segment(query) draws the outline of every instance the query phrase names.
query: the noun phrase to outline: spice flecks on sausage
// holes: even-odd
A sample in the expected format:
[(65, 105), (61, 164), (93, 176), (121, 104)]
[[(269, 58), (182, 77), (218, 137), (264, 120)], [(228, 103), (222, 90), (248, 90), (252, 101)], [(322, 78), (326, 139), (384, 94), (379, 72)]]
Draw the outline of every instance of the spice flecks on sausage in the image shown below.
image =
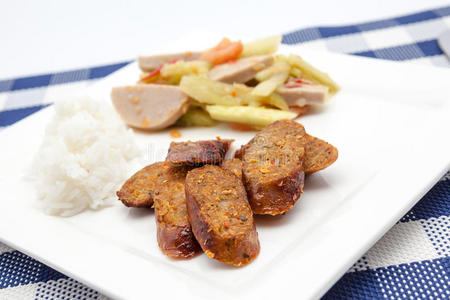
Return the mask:
[(156, 186), (154, 199), (154, 203), (157, 225), (157, 238), (159, 247), (164, 253), (170, 257), (180, 259), (187, 259), (192, 257), (202, 250), (192, 232), (187, 213), (185, 190), (185, 179), (188, 168), (184, 167), (167, 167), (160, 181)]
[(338, 150), (332, 145), (320, 139), (310, 135), (307, 135), (305, 147), (305, 157), (303, 165), (304, 171), (306, 174), (311, 173), (319, 171), (325, 169), (336, 161), (338, 157)]
[(242, 180), (242, 162), (240, 159), (236, 158), (231, 158), (233, 159), (228, 159), (223, 161), (221, 165), (221, 166), (223, 169), (231, 171), (234, 174), (240, 179)]
[(293, 207), (302, 192), (304, 181), (304, 173), (302, 167), (302, 163), (305, 151), (304, 146), (305, 145), (306, 133), (302, 125), (290, 120), (281, 120), (273, 123), (267, 126), (261, 131), (247, 144), (242, 147), (238, 154), (242, 157), (243, 167), (243, 179), (248, 195), (249, 201), (254, 213), (276, 215), (285, 213)]
[(233, 140), (226, 139), (222, 140), (208, 140), (192, 142), (193, 141), (181, 142), (171, 142), (166, 161), (171, 165), (190, 165), (213, 164), (220, 164), (228, 150)]
[(258, 255), (260, 248), (258, 237), (254, 223), (252, 211), (248, 203), (245, 189), (241, 181), (232, 172), (213, 165), (207, 165), (190, 171), (186, 178), (186, 195), (189, 218), (194, 234), (203, 250), (208, 256), (222, 262), (238, 266), (246, 265)]

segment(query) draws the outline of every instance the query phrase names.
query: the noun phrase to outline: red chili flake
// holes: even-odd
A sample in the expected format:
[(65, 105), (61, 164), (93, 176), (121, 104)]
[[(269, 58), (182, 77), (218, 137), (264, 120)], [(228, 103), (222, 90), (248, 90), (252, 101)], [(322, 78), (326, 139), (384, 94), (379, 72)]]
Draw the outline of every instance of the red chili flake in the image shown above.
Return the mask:
[(305, 81), (301, 79), (294, 79), (293, 81), (300, 84), (306, 84), (310, 85), (311, 83), (307, 81)]
[(229, 228), (229, 224), (230, 225), (228, 221), (224, 221), (223, 225), (224, 225), (225, 228)]
[(148, 75), (144, 77), (139, 81), (144, 82), (153, 77), (159, 74), (161, 70), (163, 65), (160, 65), (160, 66)]

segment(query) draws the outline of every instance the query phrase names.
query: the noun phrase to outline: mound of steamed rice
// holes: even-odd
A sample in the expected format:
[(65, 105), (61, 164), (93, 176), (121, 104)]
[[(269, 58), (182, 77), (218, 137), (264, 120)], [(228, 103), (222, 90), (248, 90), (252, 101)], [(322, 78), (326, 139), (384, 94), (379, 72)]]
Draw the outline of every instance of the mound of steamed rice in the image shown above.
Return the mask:
[(62, 101), (55, 104), (55, 115), (47, 127), (42, 144), (33, 162), (32, 175), (42, 209), (48, 214), (64, 216), (70, 216), (78, 213), (88, 208), (96, 209), (110, 205), (115, 199), (115, 192), (128, 177), (130, 169), (130, 163), (139, 153), (131, 130), (126, 128), (113, 109), (106, 103), (96, 101), (88, 97)]

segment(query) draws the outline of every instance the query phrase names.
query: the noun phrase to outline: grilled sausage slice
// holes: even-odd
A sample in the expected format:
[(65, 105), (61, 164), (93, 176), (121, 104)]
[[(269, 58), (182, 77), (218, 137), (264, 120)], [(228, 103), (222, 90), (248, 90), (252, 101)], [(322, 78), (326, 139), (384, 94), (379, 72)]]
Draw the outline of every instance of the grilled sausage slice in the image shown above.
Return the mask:
[(222, 140), (208, 140), (192, 142), (193, 141), (181, 142), (171, 142), (166, 160), (171, 166), (186, 165), (219, 164), (221, 163), (233, 140), (226, 139)]
[(189, 219), (195, 236), (199, 242), (204, 252), (210, 257), (225, 263), (240, 266), (248, 264), (258, 255), (260, 248), (258, 237), (254, 223), (252, 211), (248, 203), (245, 189), (242, 183), (232, 172), (213, 165), (207, 165), (190, 171), (186, 178), (186, 196)]
[(145, 167), (138, 171), (125, 182), (119, 191), (116, 193), (119, 199), (125, 206), (132, 207), (151, 207), (153, 204), (153, 200), (155, 188), (158, 180), (164, 172), (164, 162), (158, 162)]
[(241, 180), (242, 180), (242, 162), (240, 159), (236, 158), (231, 158), (233, 159), (228, 159), (223, 161), (221, 165), (221, 166), (223, 169), (231, 171), (234, 174)]
[(332, 145), (316, 137), (309, 135), (307, 135), (305, 147), (305, 155), (303, 167), (305, 173), (311, 173), (316, 172), (322, 170), (326, 168), (336, 161), (338, 157), (338, 150)]
[(282, 120), (273, 123), (267, 126), (254, 137), (249, 143), (242, 147), (238, 154), (242, 157), (243, 169), (243, 180), (248, 194), (249, 202), (255, 214), (262, 214), (277, 215), (285, 213), (293, 207), (302, 192), (304, 181), (304, 173), (302, 167), (302, 163), (305, 151), (304, 146), (306, 137), (306, 133), (302, 125), (290, 120)]
[(159, 247), (167, 256), (178, 259), (187, 259), (192, 257), (202, 250), (194, 236), (188, 219), (184, 186), (186, 175), (188, 168), (184, 167), (172, 167), (166, 166), (165, 170), (156, 186), (154, 200), (154, 204), (157, 226), (157, 239)]

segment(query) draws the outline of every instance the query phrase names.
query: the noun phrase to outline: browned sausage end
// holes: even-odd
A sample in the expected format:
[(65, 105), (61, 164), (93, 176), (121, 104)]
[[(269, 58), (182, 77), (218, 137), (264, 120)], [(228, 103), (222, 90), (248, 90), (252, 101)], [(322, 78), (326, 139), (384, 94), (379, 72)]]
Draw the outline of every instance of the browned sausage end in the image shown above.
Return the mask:
[(155, 187), (159, 177), (162, 176), (165, 169), (163, 162), (157, 162), (145, 167), (137, 172), (126, 181), (123, 185), (120, 190), (116, 193), (119, 199), (125, 206), (132, 207), (151, 207), (153, 204), (153, 200)]

